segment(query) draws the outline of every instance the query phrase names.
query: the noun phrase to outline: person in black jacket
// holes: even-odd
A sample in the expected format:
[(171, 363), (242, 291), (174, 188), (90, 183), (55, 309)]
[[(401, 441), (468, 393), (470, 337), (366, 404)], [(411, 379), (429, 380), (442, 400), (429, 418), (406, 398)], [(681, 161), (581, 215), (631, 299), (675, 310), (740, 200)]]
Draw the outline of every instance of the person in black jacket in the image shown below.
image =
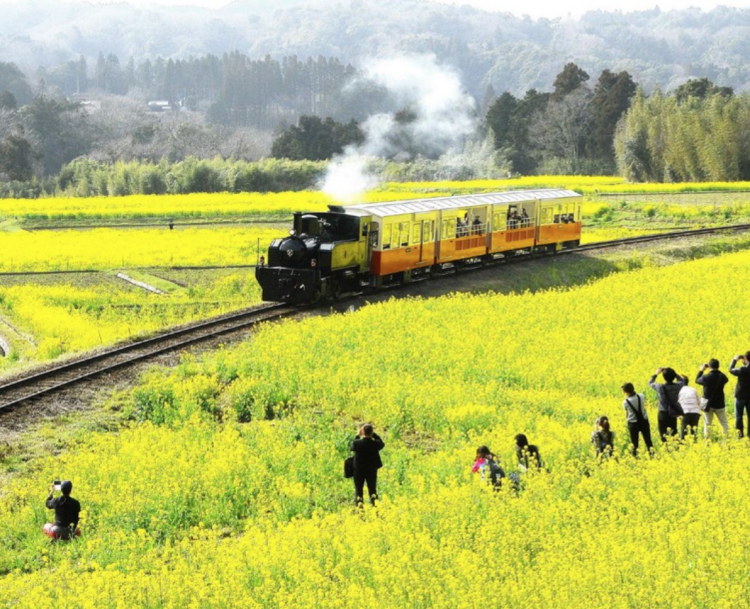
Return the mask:
[[(728, 434), (728, 424), (725, 406), (724, 386), (728, 383), (728, 379), (726, 375), (719, 370), (720, 363), (717, 359), (712, 358), (709, 363), (702, 366), (699, 371), (696, 378), (696, 383), (703, 386), (703, 398), (706, 402), (704, 413), (704, 434), (707, 438), (709, 434), (709, 428), (713, 420), (714, 414), (718, 418), (723, 430), (724, 435)], [(705, 371), (710, 368), (710, 371), (704, 375)]]
[[(743, 422), (743, 413), (747, 412), (748, 422), (748, 433), (750, 436), (750, 350), (743, 355), (739, 355), (732, 359), (729, 371), (729, 373), (737, 377), (737, 384), (735, 390), (735, 425), (740, 438), (744, 437)], [(742, 361), (742, 365), (738, 367), (736, 365), (738, 361)]]
[(55, 541), (59, 539), (64, 540), (68, 540), (73, 536), (80, 536), (80, 530), (78, 527), (79, 517), (81, 508), (79, 502), (70, 496), (72, 489), (72, 481), (63, 481), (60, 485), (60, 489), (62, 493), (61, 497), (54, 498), (55, 488), (53, 484), (50, 489), (50, 493), (46, 501), (46, 508), (55, 511), (55, 519), (54, 524), (48, 523), (43, 527), (44, 534), (51, 538)]
[[(677, 430), (677, 418), (675, 415), (675, 405), (679, 404), (679, 393), (684, 384), (683, 375), (678, 375), (675, 370), (670, 367), (658, 368), (649, 380), (648, 385), (656, 392), (658, 399), (658, 420), (657, 418), (659, 432), (662, 442), (667, 442), (667, 438), (676, 434)], [(656, 383), (656, 379), (659, 374), (662, 374), (665, 383)]]
[(354, 453), (353, 469), (354, 473), (353, 477), (355, 488), (355, 497), (357, 505), (361, 506), (363, 502), (363, 490), (366, 481), (371, 503), (375, 505), (377, 498), (377, 472), (383, 465), (379, 452), (384, 448), (384, 441), (375, 433), (372, 425), (366, 424), (360, 430), (358, 435), (352, 442), (351, 449)]

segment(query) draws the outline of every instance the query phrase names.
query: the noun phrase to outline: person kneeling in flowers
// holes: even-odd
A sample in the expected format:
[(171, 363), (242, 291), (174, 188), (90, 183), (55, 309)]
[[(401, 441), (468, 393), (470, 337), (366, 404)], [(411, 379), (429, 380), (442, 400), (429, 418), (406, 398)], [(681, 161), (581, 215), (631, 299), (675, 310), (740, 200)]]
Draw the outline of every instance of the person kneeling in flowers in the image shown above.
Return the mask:
[(495, 487), (501, 486), (505, 473), (495, 459), (495, 455), (490, 450), (487, 446), (481, 446), (477, 449), (475, 462), (472, 467), (472, 473), (481, 473), (481, 480), (490, 482)]
[(79, 537), (81, 533), (78, 523), (81, 508), (79, 502), (70, 496), (72, 489), (72, 481), (63, 481), (60, 485), (60, 489), (62, 493), (61, 497), (54, 498), (55, 485), (53, 484), (50, 489), (50, 493), (46, 501), (46, 508), (55, 511), (55, 519), (54, 524), (50, 523), (45, 524), (43, 528), (43, 533), (54, 541), (61, 540), (67, 541), (73, 537)]
[(607, 416), (600, 416), (595, 423), (595, 429), (591, 436), (591, 440), (595, 447), (597, 459), (601, 456), (608, 457), (612, 455), (614, 450), (614, 433), (610, 429), (610, 424)]

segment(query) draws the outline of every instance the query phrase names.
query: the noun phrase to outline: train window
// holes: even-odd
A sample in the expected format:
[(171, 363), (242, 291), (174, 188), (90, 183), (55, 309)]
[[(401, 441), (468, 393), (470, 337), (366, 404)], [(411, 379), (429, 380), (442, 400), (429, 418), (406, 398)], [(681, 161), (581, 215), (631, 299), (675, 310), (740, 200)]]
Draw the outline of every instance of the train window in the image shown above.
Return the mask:
[(449, 220), (443, 220), (442, 239), (449, 239), (455, 237), (455, 221)]
[(492, 229), (495, 231), (505, 230), (506, 226), (506, 214), (501, 212), (494, 213), (493, 221), (493, 225)]
[(432, 241), (432, 236), (433, 234), (431, 230), (432, 222), (428, 220), (422, 222), (422, 241), (426, 243)]
[(422, 222), (415, 222), (413, 226), (412, 235), (412, 243), (417, 244), (421, 242), (422, 234)]
[(399, 224), (399, 229), (400, 233), (399, 242), (401, 246), (409, 246), (409, 222), (404, 222)]
[(383, 249), (390, 249), (391, 245), (392, 224), (386, 224), (384, 225), (382, 241), (383, 245)]

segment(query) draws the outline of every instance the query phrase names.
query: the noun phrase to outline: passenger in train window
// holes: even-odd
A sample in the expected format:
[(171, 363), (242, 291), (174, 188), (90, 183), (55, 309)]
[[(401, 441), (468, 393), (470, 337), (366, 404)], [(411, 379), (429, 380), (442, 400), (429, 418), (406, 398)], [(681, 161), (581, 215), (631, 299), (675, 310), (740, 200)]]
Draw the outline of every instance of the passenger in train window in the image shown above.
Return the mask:
[(478, 216), (474, 218), (474, 220), (472, 224), (472, 234), (477, 235), (481, 234), (481, 227), (482, 223), (479, 217)]
[(520, 218), (517, 211), (514, 210), (511, 215), (509, 221), (509, 229), (513, 230), (518, 228), (519, 222), (520, 222)]
[(521, 218), (523, 227), (527, 227), (530, 226), (531, 222), (530, 223), (530, 218), (525, 208), (524, 210), (523, 208)]

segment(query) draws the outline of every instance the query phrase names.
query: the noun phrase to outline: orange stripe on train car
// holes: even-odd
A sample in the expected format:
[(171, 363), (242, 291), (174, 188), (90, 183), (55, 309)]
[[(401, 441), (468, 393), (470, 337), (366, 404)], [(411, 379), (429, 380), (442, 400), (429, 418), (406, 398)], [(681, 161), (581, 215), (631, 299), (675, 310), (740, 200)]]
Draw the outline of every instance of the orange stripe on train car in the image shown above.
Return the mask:
[(538, 243), (545, 244), (572, 241), (579, 240), (581, 236), (581, 222), (576, 223), (545, 225), (539, 227), (539, 236)]
[[(387, 275), (415, 268), (420, 268), (426, 266), (431, 266), (435, 261), (435, 243), (431, 242), (420, 245), (418, 244), (389, 250), (377, 251), (373, 251), (371, 273), (375, 275)], [(420, 246), (422, 250), (420, 255)]]
[(490, 252), (494, 253), (516, 249), (522, 249), (534, 246), (534, 238), (535, 226), (518, 229), (493, 232), (491, 241)]

